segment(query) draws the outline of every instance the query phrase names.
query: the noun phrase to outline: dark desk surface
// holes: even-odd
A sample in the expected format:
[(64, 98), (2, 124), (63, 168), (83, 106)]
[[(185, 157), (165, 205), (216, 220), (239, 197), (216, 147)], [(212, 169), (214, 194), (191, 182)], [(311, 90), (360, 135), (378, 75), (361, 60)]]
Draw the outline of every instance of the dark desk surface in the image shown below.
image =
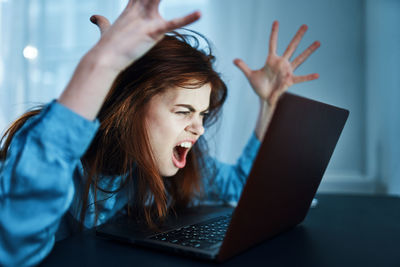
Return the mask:
[[(400, 198), (392, 197), (318, 195), (317, 198), (319, 202), (316, 208), (310, 210), (304, 222), (292, 230), (256, 246), (221, 265), (232, 266), (355, 266), (400, 266)], [(42, 264), (44, 266), (166, 266), (189, 266), (220, 265), (153, 251), (98, 238), (91, 233), (86, 233), (73, 236), (56, 244), (52, 252)]]

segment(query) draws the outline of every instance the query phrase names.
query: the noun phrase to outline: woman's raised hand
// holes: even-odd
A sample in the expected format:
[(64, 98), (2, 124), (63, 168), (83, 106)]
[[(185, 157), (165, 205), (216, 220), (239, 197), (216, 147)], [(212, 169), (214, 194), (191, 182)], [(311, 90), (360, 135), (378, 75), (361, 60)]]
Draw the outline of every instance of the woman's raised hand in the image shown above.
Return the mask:
[(291, 41), (283, 55), (279, 57), (276, 53), (279, 23), (275, 21), (272, 26), (270, 38), (268, 58), (264, 66), (258, 70), (251, 70), (243, 60), (239, 59), (234, 60), (235, 65), (241, 69), (249, 81), (251, 85), (260, 98), (268, 103), (269, 107), (275, 107), (280, 97), (290, 86), (294, 84), (316, 79), (320, 76), (317, 73), (305, 75), (297, 76), (293, 73), (316, 49), (320, 46), (320, 42), (316, 41), (291, 62), (290, 60), (298, 45), (307, 29), (307, 25), (302, 25)]
[(162, 38), (165, 33), (189, 24), (200, 18), (200, 12), (194, 12), (184, 17), (167, 21), (162, 18), (158, 11), (160, 0), (129, 0), (127, 6), (112, 26), (105, 17), (97, 15), (91, 17), (91, 21), (99, 26), (101, 33), (101, 37), (98, 43), (82, 58), (69, 83), (57, 101), (85, 118), (92, 120), (96, 117), (107, 94), (115, 78), (120, 72), (142, 56), (156, 44)]
[(160, 0), (129, 0), (127, 6), (112, 26), (105, 17), (98, 15), (91, 16), (91, 21), (99, 27), (101, 32), (101, 37), (94, 49), (100, 53), (105, 63), (113, 65), (109, 66), (120, 71), (143, 55), (162, 38), (165, 33), (187, 25), (199, 19), (200, 17), (200, 12), (194, 12), (186, 16), (167, 21), (162, 18), (158, 12)]

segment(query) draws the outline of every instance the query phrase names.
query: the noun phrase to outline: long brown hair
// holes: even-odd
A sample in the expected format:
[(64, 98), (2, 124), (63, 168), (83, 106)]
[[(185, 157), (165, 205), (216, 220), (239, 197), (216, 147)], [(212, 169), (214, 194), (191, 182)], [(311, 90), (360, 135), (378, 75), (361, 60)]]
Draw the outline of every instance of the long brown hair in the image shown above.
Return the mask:
[[(204, 138), (200, 138), (189, 152), (186, 166), (173, 177), (164, 180), (158, 172), (147, 135), (144, 118), (147, 104), (152, 97), (172, 87), (179, 87), (195, 89), (207, 84), (211, 85), (211, 91), (209, 113), (204, 119), (204, 126), (207, 127), (214, 123), (227, 96), (227, 87), (213, 68), (214, 57), (207, 39), (197, 33), (208, 44), (207, 51), (199, 49), (200, 43), (198, 38), (191, 34), (181, 34), (174, 32), (167, 35), (140, 59), (132, 64), (119, 74), (112, 86), (98, 115), (100, 127), (93, 141), (81, 160), (85, 174), (87, 178), (81, 199), (82, 208), (80, 215), (81, 224), (84, 222), (88, 203), (88, 198), (91, 188), (95, 188), (94, 193), (96, 221), (98, 213), (96, 202), (97, 198), (96, 194), (97, 190), (112, 194), (116, 193), (126, 186), (128, 187), (128, 210), (136, 211), (136, 216), (143, 216), (148, 226), (154, 226), (154, 220), (162, 221), (169, 208), (183, 207), (188, 205), (195, 196), (201, 196), (203, 188), (200, 169), (204, 164), (203, 160), (206, 150), (206, 144)], [(35, 111), (25, 114), (10, 127), (2, 139), (6, 138), (3, 146), (0, 151), (0, 159), (5, 159), (10, 142), (15, 133), (27, 119), (39, 113)], [(112, 179), (122, 175), (122, 184), (112, 192), (98, 186), (101, 179)], [(170, 203), (168, 203), (167, 193), (170, 197)]]

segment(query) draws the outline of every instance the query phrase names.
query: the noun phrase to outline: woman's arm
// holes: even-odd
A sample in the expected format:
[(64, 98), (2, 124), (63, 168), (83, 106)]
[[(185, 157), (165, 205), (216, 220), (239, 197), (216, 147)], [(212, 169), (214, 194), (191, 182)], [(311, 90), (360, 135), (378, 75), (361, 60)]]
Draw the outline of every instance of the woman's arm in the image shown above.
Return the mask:
[(277, 105), (280, 97), (291, 85), (302, 82), (313, 80), (318, 78), (318, 74), (313, 74), (298, 76), (293, 74), (294, 70), (298, 68), (321, 44), (316, 41), (290, 63), (290, 59), (307, 29), (305, 25), (301, 26), (282, 56), (277, 56), (276, 51), (278, 32), (278, 22), (274, 21), (270, 37), (269, 52), (267, 60), (264, 66), (258, 70), (251, 70), (241, 59), (236, 59), (234, 62), (243, 72), (248, 79), (252, 87), (259, 97), (260, 103), (260, 108), (257, 122), (254, 134), (252, 135), (241, 156), (235, 165), (225, 164), (210, 158), (206, 162), (207, 167), (204, 169), (212, 169), (213, 164), (216, 168), (216, 175), (205, 173), (205, 188), (207, 200), (238, 201), (240, 195), (251, 169), (259, 148), (260, 142), (264, 137)]
[(211, 201), (234, 202), (238, 201), (244, 186), (250, 173), (254, 161), (256, 157), (261, 143), (257, 138), (255, 133), (253, 133), (247, 143), (241, 155), (234, 165), (221, 162), (213, 158), (209, 157), (206, 158), (202, 170), (202, 174), (204, 183), (205, 195), (205, 200)]
[(321, 45), (317, 40), (291, 62), (290, 60), (307, 29), (307, 25), (302, 25), (290, 43), (282, 56), (278, 56), (276, 53), (279, 23), (275, 21), (272, 26), (270, 38), (268, 58), (264, 66), (258, 70), (251, 70), (243, 60), (235, 59), (234, 64), (241, 69), (249, 81), (252, 87), (260, 99), (260, 111), (255, 131), (258, 139), (262, 140), (264, 137), (273, 114), (280, 97), (288, 88), (294, 84), (316, 79), (320, 76), (317, 73), (299, 76), (294, 75), (294, 71)]
[(75, 189), (73, 183), (72, 174), (81, 157), (90, 143), (97, 130), (98, 122), (90, 122), (54, 101), (36, 116), (27, 121), (15, 135), (9, 147), (6, 160), (0, 164), (0, 266), (28, 266), (35, 265), (49, 253), (54, 243), (54, 235), (57, 230), (61, 218), (68, 209), (73, 198)]

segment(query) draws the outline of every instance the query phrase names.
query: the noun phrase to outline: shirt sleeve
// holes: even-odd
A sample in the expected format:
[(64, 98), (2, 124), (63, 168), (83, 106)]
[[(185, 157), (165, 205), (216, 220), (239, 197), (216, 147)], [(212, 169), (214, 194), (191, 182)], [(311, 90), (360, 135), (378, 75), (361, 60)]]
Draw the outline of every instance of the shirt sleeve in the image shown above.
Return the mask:
[[(127, 186), (121, 187), (125, 178), (121, 176), (113, 177), (102, 176), (98, 184), (98, 189), (91, 185), (88, 192), (88, 206), (86, 210), (85, 219), (82, 224), (86, 228), (91, 228), (105, 223), (126, 205), (128, 201), (128, 190)], [(82, 188), (81, 184), (85, 184), (88, 178), (83, 174), (81, 165), (77, 168), (73, 177), (77, 196), (74, 198), (70, 207), (69, 212), (76, 221), (80, 221), (81, 207), (81, 197), (83, 188)], [(96, 221), (96, 213), (95, 206), (96, 204), (98, 216)]]
[(203, 168), (204, 192), (206, 201), (230, 203), (234, 203), (238, 201), (252, 167), (253, 162), (257, 155), (261, 143), (257, 138), (254, 132), (250, 138), (241, 155), (236, 164), (233, 165), (224, 163), (210, 157), (206, 158), (205, 163), (205, 168)]
[(61, 219), (71, 204), (74, 194), (74, 185), (72, 177), (75, 168), (96, 133), (99, 123), (98, 121), (92, 122), (85, 119), (54, 100), (48, 105), (36, 116), (29, 119), (19, 131), (15, 134), (8, 150), (7, 157), (4, 162), (0, 162), (0, 265), (9, 266), (28, 266), (37, 264), (49, 253), (53, 246), (56, 232)]

